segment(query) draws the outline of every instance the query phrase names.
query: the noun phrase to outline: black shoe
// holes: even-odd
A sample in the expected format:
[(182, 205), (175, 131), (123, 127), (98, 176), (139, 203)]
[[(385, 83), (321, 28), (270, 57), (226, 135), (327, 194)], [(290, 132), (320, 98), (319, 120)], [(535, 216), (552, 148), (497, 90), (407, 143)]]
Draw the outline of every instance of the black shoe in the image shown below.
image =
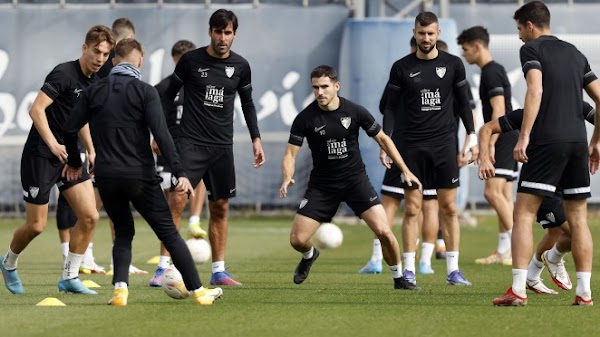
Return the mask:
[(294, 274), (294, 278), (293, 280), (295, 284), (300, 284), (305, 281), (309, 274), (311, 268), (313, 264), (319, 256), (319, 251), (315, 246), (312, 258), (308, 259), (302, 258), (295, 270)]
[(394, 278), (394, 288), (397, 289), (419, 291), (422, 289), (414, 283), (410, 282), (410, 281), (403, 277), (398, 277), (400, 278)]
[(445, 260), (446, 258), (446, 251), (445, 247), (437, 247), (436, 250), (436, 259), (439, 260)]

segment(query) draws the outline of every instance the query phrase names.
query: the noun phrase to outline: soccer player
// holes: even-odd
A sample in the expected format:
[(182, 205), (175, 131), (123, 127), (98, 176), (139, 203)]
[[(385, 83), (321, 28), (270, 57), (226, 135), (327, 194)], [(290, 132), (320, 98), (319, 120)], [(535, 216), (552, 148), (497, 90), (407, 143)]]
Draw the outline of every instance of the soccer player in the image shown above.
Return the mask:
[(184, 86), (184, 112), (181, 123), (181, 135), (178, 139), (177, 146), (185, 169), (194, 188), (202, 179), (206, 185), (209, 202), (209, 218), (208, 233), (212, 256), (212, 275), (210, 283), (214, 285), (242, 286), (225, 269), (225, 251), (227, 238), (229, 198), (235, 197), (236, 191), (235, 173), (233, 153), (233, 124), (235, 96), (238, 92), (246, 124), (250, 133), (255, 168), (261, 167), (265, 161), (258, 125), (255, 105), (252, 99), (251, 68), (244, 58), (230, 49), (235, 38), (238, 26), (238, 18), (233, 12), (225, 9), (219, 9), (212, 14), (209, 20), (208, 34), (211, 40), (209, 45), (184, 54), (178, 63), (162, 101), (172, 102), (180, 88)]
[[(440, 32), (436, 14), (429, 12), (421, 12), (415, 19), (414, 35), (417, 41), (418, 51), (394, 62), (386, 89), (389, 93), (384, 110), (385, 118), (391, 118), (397, 126), (393, 135), (395, 143), (410, 169), (422, 181), (424, 190), (436, 189), (440, 213), (440, 224), (443, 231), (446, 245), (447, 283), (454, 285), (472, 285), (459, 269), (458, 262), (460, 233), (456, 205), (457, 188), (459, 184), (458, 161), (471, 152), (471, 160), (475, 160), (477, 149), (472, 114), (469, 104), (467, 83), (463, 64), (459, 58), (437, 49), (436, 44)], [(423, 195), (415, 189), (401, 183), (405, 193), (405, 209), (403, 223), (404, 277), (416, 284), (415, 269), (416, 241), (418, 234), (418, 217), (421, 210)], [(456, 116), (460, 116), (468, 133), (459, 155), (458, 151)]]
[[(72, 228), (68, 254), (64, 262), (62, 275), (57, 286), (60, 291), (87, 294), (96, 294), (96, 292), (87, 288), (78, 277), (83, 255), (92, 237), (98, 218), (98, 213), (95, 207), (93, 188), (87, 171), (76, 180), (70, 181), (61, 178), (61, 173), (68, 154), (63, 143), (62, 127), (85, 88), (97, 80), (96, 73), (106, 61), (114, 43), (113, 35), (108, 27), (98, 25), (92, 27), (86, 34), (81, 57), (77, 60), (59, 64), (48, 74), (42, 87), (35, 99), (29, 113), (32, 119), (33, 124), (24, 147), (21, 162), (21, 179), (26, 211), (26, 222), (15, 231), (7, 253), (2, 259), (0, 266), (7, 289), (14, 294), (22, 294), (24, 289), (17, 273), (17, 261), (19, 256), (33, 239), (43, 232), (47, 224), (49, 195), (55, 183), (72, 208), (78, 219), (76, 225)], [(94, 163), (95, 151), (91, 139), (88, 126), (80, 131), (80, 137), (88, 153), (90, 164)], [(79, 150), (74, 156), (79, 157)]]
[[(153, 151), (157, 154), (157, 170), (162, 179), (161, 185), (169, 203), (174, 222), (178, 230), (180, 229), (180, 219), (187, 200), (187, 196), (180, 193), (170, 193), (172, 172), (161, 153), (155, 141), (152, 144)], [(184, 93), (182, 87), (173, 102), (164, 102), (163, 109), (165, 116), (167, 126), (171, 135), (175, 142), (180, 133), (180, 125), (183, 112), (183, 103)], [(160, 287), (162, 284), (162, 276), (165, 270), (169, 265), (170, 256), (167, 249), (161, 243), (159, 262), (154, 275), (149, 282), (149, 286)], [(175, 65), (178, 63), (182, 55), (197, 48), (191, 41), (181, 40), (175, 43), (172, 48), (171, 53)], [(206, 189), (202, 180), (196, 188), (192, 199), (198, 199), (205, 200)], [(174, 75), (170, 75), (155, 86), (160, 96), (163, 96), (170, 79)], [(207, 233), (199, 227), (199, 223), (194, 227), (192, 236), (200, 238), (205, 237)]]
[[(126, 38), (135, 38), (135, 27), (132, 21), (129, 18), (123, 17), (117, 19), (113, 21), (112, 26), (112, 31), (115, 38), (116, 43)], [(109, 56), (108, 60), (103, 66), (98, 73), (99, 78), (103, 78), (108, 76), (113, 66), (112, 60), (115, 56), (114, 50), (112, 50)]]
[(381, 146), (404, 174), (407, 184), (421, 191), (421, 183), (409, 170), (393, 143), (366, 109), (338, 95), (340, 84), (337, 78), (337, 72), (330, 66), (322, 65), (313, 69), (310, 76), (313, 92), (316, 99), (295, 118), (291, 128), (289, 141), (282, 162), (282, 176), (283, 180), (280, 190), (280, 197), (285, 199), (289, 187), (294, 184), (295, 161), (305, 137), (312, 154), (313, 166), (307, 188), (293, 222), (290, 238), (291, 246), (303, 255), (294, 273), (293, 283), (299, 284), (305, 281), (314, 262), (319, 256), (319, 250), (312, 246), (310, 240), (321, 223), (331, 221), (341, 202), (346, 202), (356, 215), (363, 219), (382, 243), (384, 259), (389, 266), (393, 276), (395, 289), (419, 290), (421, 288), (403, 278), (398, 243), (387, 222), (386, 215), (377, 195), (368, 178), (360, 153), (358, 142), (358, 135), (361, 128)]
[[(537, 213), (537, 220), (547, 232), (538, 244), (536, 251), (529, 264), (526, 283), (528, 289), (538, 294), (558, 294), (554, 290), (549, 288), (542, 282), (541, 275), (545, 264), (548, 265), (552, 280), (562, 289), (569, 290), (573, 287), (564, 265), (563, 255), (571, 251), (571, 232), (564, 211), (562, 193), (558, 192), (551, 196), (545, 196)], [(484, 124), (479, 132), (479, 142), (482, 149), (479, 159), (479, 176), (483, 179), (488, 179), (495, 176), (494, 159), (491, 155), (493, 148), (488, 146), (493, 135), (516, 131), (521, 127), (523, 116), (523, 109), (519, 109)], [(590, 124), (595, 124), (595, 110), (588, 102), (583, 102), (583, 116)]]
[[(512, 229), (513, 198), (512, 193), (513, 187), (512, 182), (517, 174), (517, 163), (511, 154), (516, 144), (518, 136), (518, 131), (513, 131), (493, 135), (489, 143), (490, 147), (490, 154), (495, 160), (495, 175), (485, 181), (485, 188), (484, 195), (496, 212), (498, 217), (499, 235), (497, 249), (492, 255), (474, 260), (478, 264), (499, 264), (512, 265), (510, 238)], [(470, 64), (476, 64), (481, 70), (481, 78), (479, 88), (479, 93), (482, 104), (484, 123), (504, 115), (508, 111), (512, 111), (511, 100), (511, 87), (504, 67), (493, 59), (488, 47), (489, 43), (489, 34), (486, 28), (478, 25), (465, 30), (458, 36), (457, 41), (462, 47), (464, 59)]]
[(550, 35), (550, 13), (545, 4), (539, 1), (534, 1), (521, 6), (514, 15), (520, 38), (526, 44), (520, 48), (521, 63), (527, 84), (524, 106), (524, 115), (518, 141), (514, 151), (515, 159), (524, 163), (521, 170), (514, 213), (514, 222), (512, 239), (513, 275), (512, 285), (503, 296), (494, 299), (492, 304), (503, 306), (521, 306), (527, 304), (526, 283), (528, 261), (532, 253), (532, 223), (544, 196), (552, 196), (558, 187), (562, 188), (567, 220), (571, 229), (572, 249), (577, 275), (577, 285), (574, 305), (593, 305), (590, 286), (593, 244), (587, 221), (587, 207), (586, 198), (590, 197), (590, 176), (587, 168), (594, 174), (600, 162), (600, 130), (596, 124), (590, 147), (588, 151), (584, 119), (582, 115), (582, 88), (595, 101), (597, 111), (600, 104), (600, 82), (592, 71), (585, 56), (572, 45)]
[(108, 304), (119, 306), (127, 306), (129, 269), (131, 261), (131, 244), (135, 232), (134, 221), (130, 208), (130, 202), (137, 209), (172, 255), (175, 266), (181, 272), (186, 288), (191, 290), (197, 303), (201, 305), (209, 305), (223, 294), (220, 288), (208, 289), (203, 287), (190, 252), (173, 223), (168, 205), (160, 185), (150, 144), (151, 131), (166, 160), (171, 166), (177, 193), (193, 193), (193, 189), (183, 170), (165, 121), (157, 91), (150, 85), (141, 81), (140, 69), (143, 58), (143, 46), (135, 39), (122, 39), (115, 48), (114, 66), (108, 77), (89, 87), (84, 93), (64, 127), (65, 142), (69, 156), (63, 175), (70, 181), (78, 180), (82, 173), (82, 164), (77, 151), (77, 133), (88, 121), (94, 143), (98, 150), (95, 172), (98, 189), (109, 217), (114, 220), (115, 238), (113, 249), (114, 268), (113, 283), (115, 287), (114, 295)]

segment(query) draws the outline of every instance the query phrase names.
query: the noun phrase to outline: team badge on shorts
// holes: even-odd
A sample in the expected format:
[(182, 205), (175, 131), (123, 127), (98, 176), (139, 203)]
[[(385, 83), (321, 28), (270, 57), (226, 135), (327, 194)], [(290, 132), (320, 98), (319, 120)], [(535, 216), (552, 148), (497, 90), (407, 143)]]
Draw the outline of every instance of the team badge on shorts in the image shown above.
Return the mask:
[(303, 199), (300, 203), (299, 207), (300, 209), (304, 207), (308, 202), (308, 200), (307, 199)]
[(233, 66), (226, 66), (225, 68), (225, 72), (229, 79), (230, 78), (231, 78), (234, 73), (235, 69)]
[(171, 177), (171, 182), (173, 186), (177, 186), (179, 182), (178, 178), (173, 175)]
[(339, 120), (341, 120), (341, 124), (347, 129), (348, 129), (351, 123), (351, 117), (343, 117)]
[(34, 187), (30, 186), (29, 189), (29, 193), (31, 197), (32, 198), (36, 198), (39, 192), (39, 187)]
[(446, 72), (446, 67), (436, 67), (436, 75), (437, 73), (438, 77), (443, 78), (445, 76)]

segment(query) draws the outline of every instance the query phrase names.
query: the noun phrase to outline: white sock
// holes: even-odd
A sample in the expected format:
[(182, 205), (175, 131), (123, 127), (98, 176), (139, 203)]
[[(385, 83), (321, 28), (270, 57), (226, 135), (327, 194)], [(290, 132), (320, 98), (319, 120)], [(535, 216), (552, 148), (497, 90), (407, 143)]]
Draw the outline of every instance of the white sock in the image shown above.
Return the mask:
[(204, 290), (205, 289), (202, 285), (200, 288), (190, 291), (191, 294), (198, 292), (200, 292)]
[(403, 272), (402, 268), (402, 264), (400, 262), (400, 264), (393, 266), (389, 266), (389, 270), (390, 270), (393, 276), (393, 278), (398, 278), (402, 276), (402, 272)]
[(498, 243), (497, 252), (504, 258), (505, 258), (510, 254), (511, 250), (511, 237), (509, 233), (507, 232), (503, 232), (505, 233), (499, 233), (499, 239)]
[(541, 275), (542, 272), (544, 268), (544, 264), (542, 262), (538, 261), (535, 255), (532, 258), (528, 267), (527, 279), (530, 280), (535, 280), (540, 279)]
[(527, 297), (526, 292), (526, 284), (527, 272), (529, 272), (525, 269), (512, 269), (513, 278), (512, 289), (515, 294), (522, 297)]
[(559, 263), (565, 254), (566, 253), (561, 253), (561, 252), (557, 250), (557, 249), (555, 244), (552, 249), (548, 251), (546, 257), (550, 263)]
[(212, 263), (212, 273), (223, 272), (225, 271), (225, 262), (223, 261), (217, 261)]
[(82, 264), (86, 266), (92, 266), (94, 263), (93, 248), (93, 244), (94, 243), (90, 242), (85, 252), (84, 253), (83, 261)]
[(443, 239), (436, 239), (436, 246), (441, 247), (445, 247), (445, 243)]
[(311, 259), (313, 257), (314, 253), (314, 247), (312, 247), (306, 252), (302, 253), (304, 259)]
[(158, 267), (163, 269), (169, 267), (170, 257), (171, 256), (167, 256), (161, 255), (159, 258), (159, 262), (157, 266)]
[(188, 225), (193, 225), (200, 224), (200, 217), (196, 215), (191, 215), (188, 221)]
[(72, 279), (78, 277), (79, 273), (79, 269), (81, 265), (83, 259), (83, 255), (69, 252), (65, 260), (63, 268), (62, 279), (66, 280), (67, 279)]
[(67, 256), (69, 251), (69, 242), (62, 242), (61, 245), (61, 250), (63, 258), (63, 262), (65, 258), (66, 259)]
[(427, 265), (431, 265), (431, 259), (435, 248), (435, 244), (431, 243), (423, 242), (421, 246), (421, 252), (420, 263), (423, 263)]
[(458, 262), (459, 260), (459, 252), (457, 251), (447, 251), (446, 254), (447, 274), (448, 275), (449, 275), (454, 271), (459, 270)]
[(127, 289), (128, 287), (126, 282), (115, 282), (114, 287), (116, 289), (123, 289), (121, 288)]
[(8, 250), (3, 262), (4, 266), (6, 270), (13, 270), (17, 268), (17, 265), (19, 254), (14, 253), (9, 247)]
[(379, 239), (374, 239), (373, 243), (373, 247), (371, 259), (369, 259), (373, 262), (376, 262), (382, 260), (383, 256), (382, 251), (381, 244)]
[(415, 261), (416, 253), (414, 252), (410, 253), (403, 253), (404, 269), (413, 272), (414, 274), (416, 269), (415, 266)]
[(576, 294), (577, 296), (581, 296), (585, 298), (583, 299), (588, 299), (589, 296), (591, 296), (591, 290), (590, 286), (591, 276), (591, 272), (576, 272), (577, 281)]

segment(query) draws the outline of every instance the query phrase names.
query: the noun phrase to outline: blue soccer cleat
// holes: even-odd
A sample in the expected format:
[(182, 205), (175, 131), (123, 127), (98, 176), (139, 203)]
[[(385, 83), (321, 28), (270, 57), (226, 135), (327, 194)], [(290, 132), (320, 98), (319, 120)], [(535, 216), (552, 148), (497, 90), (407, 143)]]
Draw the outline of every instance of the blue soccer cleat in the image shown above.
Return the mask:
[(407, 281), (413, 284), (414, 285), (416, 285), (416, 277), (414, 272), (409, 270), (404, 270), (403, 275), (402, 277)]
[(61, 292), (80, 294), (92, 295), (96, 295), (97, 292), (86, 287), (81, 281), (78, 277), (71, 279), (60, 279), (58, 285), (58, 290)]
[(165, 273), (165, 268), (159, 267), (156, 268), (155, 274), (149, 282), (149, 286), (156, 287), (161, 287), (162, 285), (163, 277), (164, 271)]
[(380, 259), (376, 261), (369, 260), (365, 266), (358, 271), (361, 274), (378, 274), (382, 273), (382, 260)]
[(432, 274), (433, 274), (436, 272), (432, 269), (431, 265), (421, 262), (419, 264), (419, 268), (418, 270), (419, 274), (427, 275)]
[(242, 286), (242, 283), (241, 283), (237, 281), (232, 278), (231, 274), (225, 271), (221, 272), (219, 272), (213, 273), (210, 280), (210, 284), (213, 285), (238, 286)]
[(3, 255), (0, 259), (0, 269), (2, 273), (6, 288), (13, 294), (24, 294), (24, 289), (22, 283), (17, 273), (17, 269), (9, 270), (5, 269), (5, 267), (2, 261), (5, 259)]
[(461, 271), (458, 270), (454, 270), (447, 278), (447, 284), (449, 285), (470, 286), (473, 284), (467, 280), (464, 276)]

